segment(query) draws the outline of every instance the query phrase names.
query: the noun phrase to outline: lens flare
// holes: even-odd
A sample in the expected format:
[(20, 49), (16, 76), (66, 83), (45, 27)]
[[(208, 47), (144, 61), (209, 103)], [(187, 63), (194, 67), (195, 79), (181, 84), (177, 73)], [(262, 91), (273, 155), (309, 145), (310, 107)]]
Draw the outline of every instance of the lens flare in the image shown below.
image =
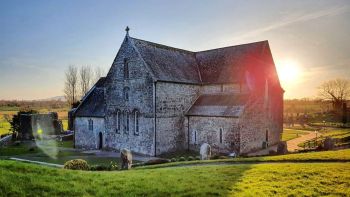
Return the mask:
[(57, 143), (55, 137), (51, 135), (54, 128), (53, 125), (43, 127), (43, 126), (38, 123), (33, 124), (31, 125), (35, 128), (32, 128), (32, 131), (36, 131), (37, 132), (33, 132), (36, 145), (42, 152), (48, 156), (53, 159), (57, 159), (58, 152)]

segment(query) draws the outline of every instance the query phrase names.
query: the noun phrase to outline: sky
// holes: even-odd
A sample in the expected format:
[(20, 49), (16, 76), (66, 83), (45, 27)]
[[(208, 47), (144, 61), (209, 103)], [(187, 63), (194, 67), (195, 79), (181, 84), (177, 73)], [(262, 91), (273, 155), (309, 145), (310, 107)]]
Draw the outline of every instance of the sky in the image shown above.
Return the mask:
[(0, 99), (17, 99), (21, 100), (42, 99), (63, 95), (64, 73), (69, 65), (100, 67), (108, 71), (125, 35), (125, 26), (130, 26), (130, 36), (171, 46), (194, 51), (198, 51), (264, 40), (268, 39), (286, 98), (314, 98), (317, 94), (317, 87), (325, 80), (350, 77), (350, 1), (333, 0), (329, 1), (316, 0), (270, 1), (251, 0), (233, 1), (220, 0), (216, 1), (208, 0), (159, 1), (153, 0), (144, 1), (74, 0), (34, 0), (30, 1), (20, 0), (0, 0)]

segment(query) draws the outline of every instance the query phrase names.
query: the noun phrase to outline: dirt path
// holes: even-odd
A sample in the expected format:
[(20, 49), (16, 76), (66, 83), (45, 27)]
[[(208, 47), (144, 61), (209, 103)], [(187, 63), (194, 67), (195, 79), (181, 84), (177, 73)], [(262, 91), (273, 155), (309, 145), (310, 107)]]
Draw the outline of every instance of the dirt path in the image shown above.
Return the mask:
[[(304, 149), (298, 146), (298, 144), (299, 144), (312, 139), (316, 137), (316, 135), (314, 131), (304, 131), (309, 133), (305, 135), (301, 135), (300, 137), (287, 141), (287, 145), (288, 151), (293, 152), (297, 150)], [(317, 136), (319, 137), (321, 136), (319, 132), (317, 132)]]

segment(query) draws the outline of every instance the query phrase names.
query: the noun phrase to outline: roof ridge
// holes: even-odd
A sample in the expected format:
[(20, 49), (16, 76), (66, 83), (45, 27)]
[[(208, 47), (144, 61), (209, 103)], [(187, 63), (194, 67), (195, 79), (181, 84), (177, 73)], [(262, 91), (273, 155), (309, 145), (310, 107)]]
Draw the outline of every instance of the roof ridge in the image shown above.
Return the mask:
[(247, 45), (251, 45), (261, 43), (265, 43), (267, 42), (268, 44), (268, 40), (261, 40), (263, 41), (259, 41), (248, 43), (240, 44), (236, 45), (228, 46), (217, 48), (211, 49), (200, 51), (193, 52), (196, 54), (203, 52), (212, 51), (217, 50), (230, 48), (243, 46)]
[(155, 45), (159, 47), (170, 49), (171, 49), (184, 52), (194, 54), (195, 52), (183, 49), (170, 46), (166, 45), (153, 42), (145, 40), (132, 37), (129, 36), (129, 38), (140, 41), (145, 42), (150, 44)]

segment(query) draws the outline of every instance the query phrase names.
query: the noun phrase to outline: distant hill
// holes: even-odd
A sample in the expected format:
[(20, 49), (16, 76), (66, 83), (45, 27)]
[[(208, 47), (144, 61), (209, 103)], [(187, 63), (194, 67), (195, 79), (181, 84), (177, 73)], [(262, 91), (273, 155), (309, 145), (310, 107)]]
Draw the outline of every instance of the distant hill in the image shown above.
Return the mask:
[(66, 98), (63, 96), (54, 96), (56, 97), (52, 97), (44, 99), (39, 99), (36, 101), (66, 101)]

